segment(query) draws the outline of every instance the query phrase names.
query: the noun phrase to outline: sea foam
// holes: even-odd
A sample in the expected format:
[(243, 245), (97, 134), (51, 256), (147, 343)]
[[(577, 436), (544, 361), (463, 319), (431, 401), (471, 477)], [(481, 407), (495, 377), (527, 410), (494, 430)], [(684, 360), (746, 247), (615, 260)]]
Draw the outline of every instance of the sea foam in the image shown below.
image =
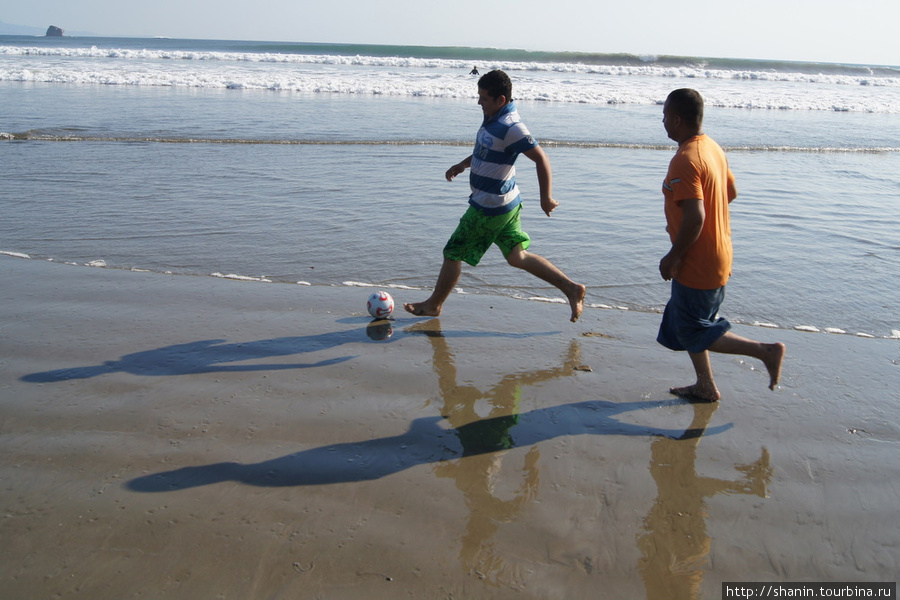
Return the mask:
[[(8, 61), (0, 64), (0, 81), (132, 86), (158, 86), (421, 97), (466, 98), (472, 97), (472, 78), (466, 75), (474, 58), (423, 58), (407, 56), (383, 56), (206, 51), (167, 49), (17, 47), (0, 45), (0, 56), (27, 57), (27, 61)], [(711, 107), (843, 111), (900, 114), (900, 77), (853, 72), (812, 72), (766, 69), (764, 63), (752, 68), (713, 68), (704, 64), (602, 64), (488, 59), (480, 62), (484, 69), (500, 68), (517, 75), (516, 97), (522, 100), (600, 104), (658, 104), (676, 81), (704, 81), (706, 102)], [(778, 85), (746, 87), (748, 80)], [(340, 76), (330, 67), (341, 68)]]

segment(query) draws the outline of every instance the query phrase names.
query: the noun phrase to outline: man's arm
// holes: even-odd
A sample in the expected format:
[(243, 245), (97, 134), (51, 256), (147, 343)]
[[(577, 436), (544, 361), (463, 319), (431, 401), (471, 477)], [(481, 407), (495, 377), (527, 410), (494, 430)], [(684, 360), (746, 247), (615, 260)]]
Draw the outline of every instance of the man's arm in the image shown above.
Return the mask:
[(472, 157), (470, 154), (466, 159), (452, 166), (446, 171), (445, 176), (448, 181), (452, 181), (455, 177), (463, 172), (471, 166)]
[(667, 281), (676, 277), (685, 253), (698, 239), (705, 220), (705, 209), (701, 199), (688, 199), (682, 201), (681, 207), (683, 212), (682, 220), (678, 234), (670, 250), (660, 261), (659, 269), (663, 279)]
[(540, 192), (541, 206), (542, 210), (548, 215), (560, 204), (552, 198), (552, 173), (549, 159), (540, 146), (537, 146), (523, 153), (524, 155), (535, 162)]

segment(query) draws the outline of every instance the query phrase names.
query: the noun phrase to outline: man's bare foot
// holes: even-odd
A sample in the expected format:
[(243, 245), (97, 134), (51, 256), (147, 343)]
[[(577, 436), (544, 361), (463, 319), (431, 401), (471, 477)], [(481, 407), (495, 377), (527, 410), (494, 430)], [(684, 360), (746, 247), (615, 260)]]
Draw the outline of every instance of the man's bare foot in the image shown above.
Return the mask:
[(763, 358), (763, 362), (770, 376), (770, 382), (769, 389), (774, 391), (780, 380), (781, 368), (786, 349), (784, 343), (775, 343), (771, 344), (766, 344), (767, 353), (765, 358)]
[(571, 308), (571, 316), (570, 321), (574, 323), (578, 320), (583, 310), (584, 304), (584, 300), (586, 293), (586, 287), (581, 284), (575, 284), (572, 294), (567, 294)]
[(434, 308), (426, 301), (423, 302), (415, 303), (404, 303), (404, 309), (408, 312), (417, 316), (429, 316), (436, 317), (441, 314), (441, 307)]
[(668, 391), (674, 395), (690, 401), (708, 403), (717, 402), (721, 397), (719, 391), (714, 387), (710, 389), (699, 384), (677, 388), (672, 388)]

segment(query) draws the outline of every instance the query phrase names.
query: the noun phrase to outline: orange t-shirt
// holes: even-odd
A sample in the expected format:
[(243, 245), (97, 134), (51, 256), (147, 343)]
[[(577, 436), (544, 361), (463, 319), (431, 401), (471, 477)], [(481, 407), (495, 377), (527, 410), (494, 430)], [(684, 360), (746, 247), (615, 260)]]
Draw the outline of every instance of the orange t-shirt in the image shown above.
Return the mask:
[(736, 197), (735, 181), (724, 152), (716, 142), (703, 133), (682, 143), (670, 163), (663, 187), (668, 232), (672, 241), (676, 239), (683, 219), (682, 200), (697, 199), (704, 201), (705, 219), (699, 238), (688, 250), (683, 258), (676, 280), (683, 285), (696, 289), (715, 289), (725, 285), (731, 273), (733, 251), (732, 247), (728, 204)]

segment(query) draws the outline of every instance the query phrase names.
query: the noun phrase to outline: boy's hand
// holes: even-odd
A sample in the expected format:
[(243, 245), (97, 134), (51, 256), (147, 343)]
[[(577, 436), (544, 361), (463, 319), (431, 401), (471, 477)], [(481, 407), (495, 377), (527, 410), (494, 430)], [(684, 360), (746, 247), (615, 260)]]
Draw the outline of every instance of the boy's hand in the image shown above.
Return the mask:
[(551, 197), (541, 198), (541, 207), (548, 217), (552, 214), (550, 213), (560, 204), (556, 200)]
[(445, 174), (447, 181), (451, 181), (458, 175), (465, 171), (466, 167), (463, 163), (459, 163), (454, 165), (447, 170)]

